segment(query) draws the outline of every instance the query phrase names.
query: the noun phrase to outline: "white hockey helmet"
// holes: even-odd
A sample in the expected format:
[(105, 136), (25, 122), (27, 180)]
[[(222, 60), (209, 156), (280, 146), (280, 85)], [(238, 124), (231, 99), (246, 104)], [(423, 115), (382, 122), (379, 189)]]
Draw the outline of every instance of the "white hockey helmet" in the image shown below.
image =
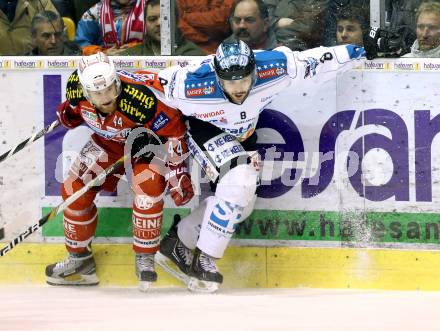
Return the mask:
[(88, 56), (82, 57), (78, 65), (78, 75), (85, 97), (89, 98), (88, 92), (99, 91), (106, 89), (114, 83), (116, 83), (117, 95), (120, 95), (121, 83), (116, 71), (113, 61), (105, 54), (101, 52)]

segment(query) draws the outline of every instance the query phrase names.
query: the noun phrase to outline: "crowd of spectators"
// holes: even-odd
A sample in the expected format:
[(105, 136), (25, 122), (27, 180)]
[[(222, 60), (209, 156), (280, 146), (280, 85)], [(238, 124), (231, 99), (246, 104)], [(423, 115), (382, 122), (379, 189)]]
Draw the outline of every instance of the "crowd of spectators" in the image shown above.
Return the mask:
[[(222, 40), (239, 38), (255, 49), (271, 49), (283, 45), (298, 51), (320, 46), (331, 46), (349, 43), (362, 46), (370, 28), (370, 0), (175, 0), (174, 20), (172, 55), (197, 55), (212, 54)], [(86, 55), (102, 51), (110, 55), (161, 55), (161, 33), (160, 0), (0, 0), (0, 56), (35, 55)], [(440, 0), (385, 0), (385, 24), (384, 28), (399, 36), (402, 48), (401, 56), (409, 57), (439, 57), (440, 37)], [(67, 36), (65, 20), (73, 22), (73, 38)]]

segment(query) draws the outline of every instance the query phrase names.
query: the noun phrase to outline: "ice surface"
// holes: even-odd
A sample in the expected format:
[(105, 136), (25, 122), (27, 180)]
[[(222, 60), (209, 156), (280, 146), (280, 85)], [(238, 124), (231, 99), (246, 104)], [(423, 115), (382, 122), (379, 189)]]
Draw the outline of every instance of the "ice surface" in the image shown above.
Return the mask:
[(189, 293), (185, 288), (156, 288), (148, 293), (141, 293), (135, 288), (115, 288), (103, 287), (81, 288), (51, 287), (11, 287), (2, 286), (0, 290), (0, 331), (7, 331), (41, 331), (105, 331), (172, 330), (207, 331), (220, 330), (224, 331), (321, 330), (382, 330), (440, 330), (440, 317), (438, 311), (440, 304), (440, 292), (399, 292), (344, 290), (293, 289), (265, 289), (233, 290), (221, 289), (221, 293), (205, 295)]

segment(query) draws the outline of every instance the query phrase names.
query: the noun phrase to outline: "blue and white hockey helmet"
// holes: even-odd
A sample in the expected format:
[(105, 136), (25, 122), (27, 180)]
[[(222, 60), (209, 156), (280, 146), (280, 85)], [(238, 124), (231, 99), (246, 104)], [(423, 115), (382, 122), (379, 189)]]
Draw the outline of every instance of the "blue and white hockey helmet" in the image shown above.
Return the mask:
[(233, 41), (225, 41), (221, 43), (216, 52), (214, 59), (214, 67), (217, 75), (220, 79), (227, 80), (238, 80), (255, 72), (255, 57), (253, 52), (249, 46), (243, 41), (237, 39)]

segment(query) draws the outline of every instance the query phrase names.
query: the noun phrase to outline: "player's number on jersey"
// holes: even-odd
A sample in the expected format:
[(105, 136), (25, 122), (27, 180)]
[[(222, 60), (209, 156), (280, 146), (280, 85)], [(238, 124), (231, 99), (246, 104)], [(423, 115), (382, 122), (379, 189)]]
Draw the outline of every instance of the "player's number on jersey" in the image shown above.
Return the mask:
[(176, 140), (172, 139), (170, 139), (168, 146), (168, 152), (170, 156), (170, 157), (174, 157), (174, 153), (176, 152), (178, 156), (182, 156), (183, 152), (181, 141), (177, 139)]
[(243, 111), (239, 113), (241, 114), (240, 115), (241, 119), (246, 119), (246, 113), (247, 112)]
[(116, 127), (118, 126), (122, 127), (123, 123), (122, 117), (115, 116), (113, 119), (114, 126)]

